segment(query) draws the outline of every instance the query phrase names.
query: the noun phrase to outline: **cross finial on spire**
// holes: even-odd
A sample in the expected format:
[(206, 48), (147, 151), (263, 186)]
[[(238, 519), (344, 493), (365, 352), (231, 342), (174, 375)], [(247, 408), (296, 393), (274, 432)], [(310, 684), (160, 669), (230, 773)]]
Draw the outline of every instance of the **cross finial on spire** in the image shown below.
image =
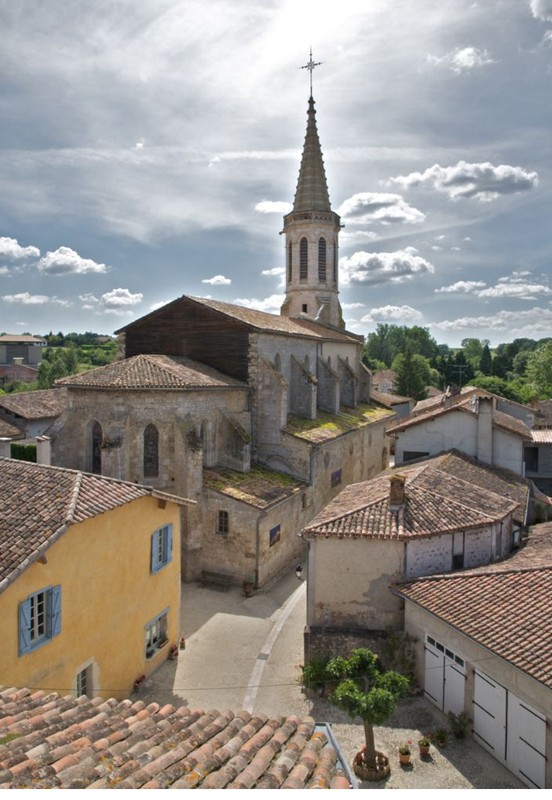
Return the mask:
[(315, 67), (321, 65), (323, 62), (314, 62), (312, 58), (312, 46), (310, 49), (310, 57), (309, 62), (301, 67), (303, 69), (308, 69), (310, 73), (310, 95), (312, 98), (312, 74)]

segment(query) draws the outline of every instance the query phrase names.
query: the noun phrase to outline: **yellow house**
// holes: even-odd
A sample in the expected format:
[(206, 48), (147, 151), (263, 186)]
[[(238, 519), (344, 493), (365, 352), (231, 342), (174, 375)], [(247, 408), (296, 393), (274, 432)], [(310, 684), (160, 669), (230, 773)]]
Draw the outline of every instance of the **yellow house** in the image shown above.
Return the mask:
[(0, 651), (0, 684), (33, 687), (67, 694), (122, 698), (128, 696), (136, 680), (156, 669), (179, 639), (180, 595), (180, 505), (189, 502), (144, 486), (72, 470), (0, 458), (0, 625), (2, 644)]

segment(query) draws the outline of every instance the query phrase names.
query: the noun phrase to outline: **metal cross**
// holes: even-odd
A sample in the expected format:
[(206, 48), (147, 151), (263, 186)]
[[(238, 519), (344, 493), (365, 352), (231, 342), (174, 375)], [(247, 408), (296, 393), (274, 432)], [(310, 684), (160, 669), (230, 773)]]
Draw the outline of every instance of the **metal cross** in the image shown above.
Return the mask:
[(312, 58), (312, 46), (310, 49), (310, 57), (309, 62), (301, 67), (303, 69), (308, 69), (310, 73), (310, 95), (312, 98), (312, 73), (315, 67), (321, 65), (323, 62), (314, 62)]

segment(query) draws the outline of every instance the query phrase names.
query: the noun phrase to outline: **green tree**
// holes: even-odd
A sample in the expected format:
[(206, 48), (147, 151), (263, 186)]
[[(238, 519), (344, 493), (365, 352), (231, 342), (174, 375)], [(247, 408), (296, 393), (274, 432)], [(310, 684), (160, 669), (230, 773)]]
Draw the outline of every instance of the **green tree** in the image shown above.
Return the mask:
[(489, 343), (489, 340), (482, 340), (475, 338), (465, 338), (461, 341), (461, 345), (465, 359), (471, 365), (474, 370), (478, 369), (485, 345), (488, 347)]
[(492, 358), (488, 342), (487, 341), (482, 350), (482, 351), (478, 366), (480, 371), (486, 376), (491, 374), (492, 366)]
[(539, 346), (530, 356), (527, 362), (527, 368), (526, 372), (527, 378), (535, 391), (541, 399), (547, 399), (552, 397), (552, 339)]
[(372, 651), (363, 648), (352, 650), (350, 658), (337, 657), (329, 661), (326, 667), (327, 676), (339, 682), (329, 697), (330, 702), (348, 713), (353, 719), (360, 718), (363, 722), (365, 738), (364, 763), (369, 767), (376, 768), (376, 754), (374, 734), (374, 725), (381, 725), (393, 712), (399, 699), (407, 694), (409, 682), (407, 677), (394, 671), (383, 672), (378, 657)]
[(434, 378), (434, 372), (431, 368), (428, 359), (421, 355), (417, 354), (413, 354), (409, 348), (405, 351), (407, 352), (397, 355), (392, 364), (392, 368), (396, 373), (396, 385), (398, 394), (418, 400), (427, 398), (427, 386), (431, 383)]

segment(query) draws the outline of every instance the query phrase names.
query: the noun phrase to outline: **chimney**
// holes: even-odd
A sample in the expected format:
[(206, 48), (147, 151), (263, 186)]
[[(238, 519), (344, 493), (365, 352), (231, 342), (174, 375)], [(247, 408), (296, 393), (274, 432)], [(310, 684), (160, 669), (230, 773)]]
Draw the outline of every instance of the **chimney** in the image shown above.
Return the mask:
[(493, 398), (489, 397), (479, 397), (478, 402), (478, 407), (476, 411), (477, 417), (477, 459), (490, 465), (493, 465)]
[(36, 436), (37, 463), (41, 464), (50, 465), (51, 463), (51, 441), (50, 437), (42, 435), (44, 436)]
[(389, 511), (398, 511), (405, 503), (405, 483), (406, 479), (404, 475), (396, 474), (390, 476)]
[(0, 457), (11, 458), (11, 439), (4, 437), (0, 437)]

